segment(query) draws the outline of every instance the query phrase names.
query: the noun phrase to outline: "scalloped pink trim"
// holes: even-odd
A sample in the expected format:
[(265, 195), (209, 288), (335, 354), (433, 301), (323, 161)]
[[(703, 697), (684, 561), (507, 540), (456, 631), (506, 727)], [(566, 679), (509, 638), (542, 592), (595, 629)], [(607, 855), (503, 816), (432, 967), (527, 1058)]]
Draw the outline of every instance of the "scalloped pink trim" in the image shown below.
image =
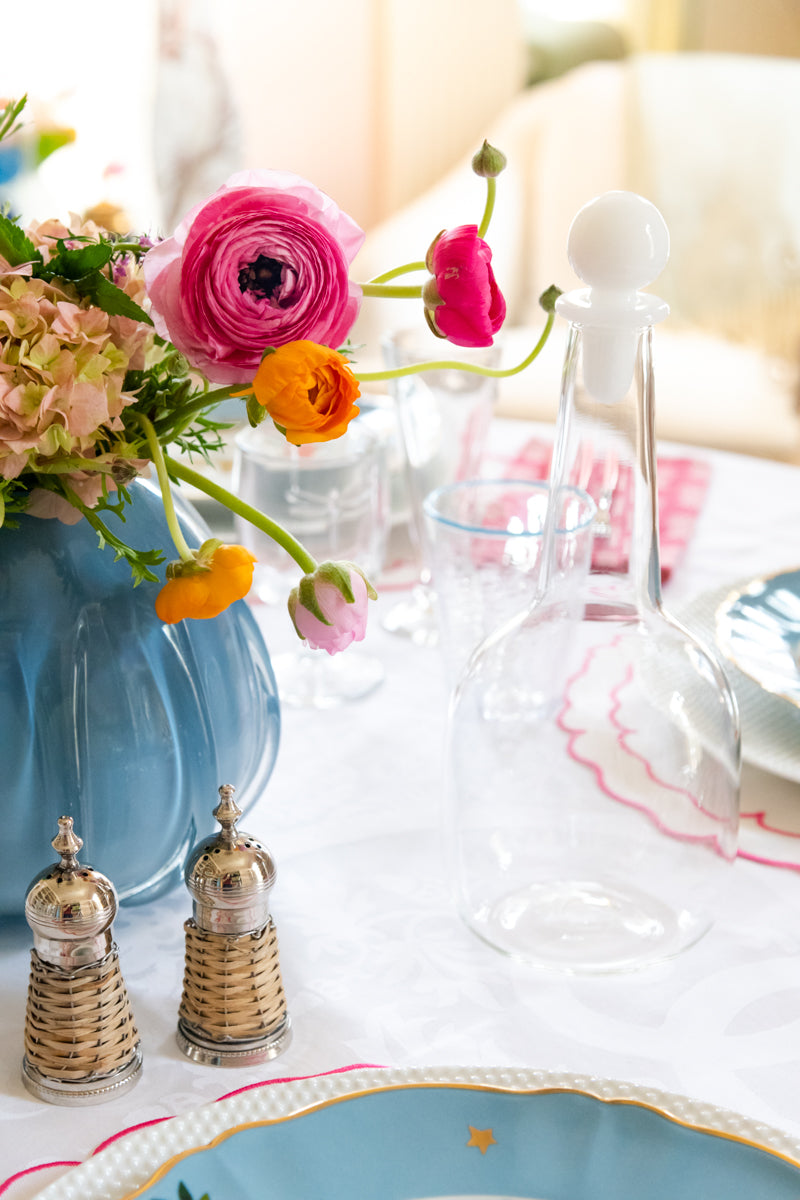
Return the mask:
[(294, 1082), (323, 1077), (358, 1069), (388, 1069), (385, 1064), (363, 1063), (357, 1063), (327, 1071), (300, 1076), (277, 1078), (254, 1083), (244, 1086), (217, 1098), (217, 1102), (221, 1101), (254, 1089), (269, 1086), (280, 1083)]
[(57, 1161), (41, 1164), (27, 1168), (15, 1173), (0, 1184), (0, 1195), (7, 1191), (14, 1183), (18, 1182), (26, 1176), (42, 1170), (51, 1169), (59, 1167), (70, 1168), (81, 1165), (78, 1161)]
[[(307, 1075), (275, 1078), (246, 1085), (216, 1098), (213, 1103), (219, 1102), (253, 1089), (270, 1086), (274, 1084), (294, 1082), (312, 1079), (359, 1069), (386, 1069), (385, 1064), (365, 1063), (355, 1063), (326, 1071)], [(107, 1138), (92, 1150), (89, 1157), (93, 1157), (115, 1142), (138, 1130), (174, 1119), (173, 1115), (145, 1121), (121, 1130)], [(81, 1165), (81, 1161), (43, 1163), (16, 1173), (0, 1185), (0, 1196), (15, 1182), (27, 1175), (37, 1171), (59, 1167), (73, 1167)]]
[(111, 1135), (93, 1149), (90, 1154), (91, 1158), (120, 1138), (140, 1129), (155, 1125), (173, 1119), (172, 1115), (163, 1117), (156, 1118), (133, 1125)]
[[(589, 732), (587, 727), (570, 727), (567, 723), (567, 716), (574, 706), (571, 696), (571, 689), (581, 676), (587, 672), (594, 657), (599, 652), (598, 648), (591, 648), (580, 667), (567, 682), (564, 705), (557, 718), (557, 726), (568, 735), (567, 751), (572, 758), (592, 771), (601, 790), (612, 799), (646, 815), (656, 827), (671, 836), (687, 842), (715, 844), (720, 852), (719, 839), (712, 835), (693, 835), (676, 831), (664, 823), (647, 804), (624, 796), (611, 787), (600, 764), (580, 753), (577, 748), (578, 738)], [(612, 725), (617, 731), (617, 743), (627, 755), (642, 764), (648, 777), (659, 787), (684, 795), (697, 807), (696, 797), (689, 790), (669, 784), (657, 776), (649, 760), (629, 745), (627, 737), (636, 731), (623, 725), (619, 719), (621, 702), (619, 694), (629, 680), (632, 674), (630, 667), (623, 677), (610, 691), (611, 704), (608, 715)], [(610, 643), (612, 647), (621, 640), (621, 635)]]
[[(647, 807), (618, 794), (610, 787), (599, 765), (577, 750), (577, 741), (586, 729), (573, 729), (567, 723), (567, 717), (573, 705), (570, 693), (572, 687), (589, 668), (592, 659), (597, 650), (589, 650), (583, 663), (568, 681), (566, 691), (566, 701), (557, 721), (559, 728), (568, 735), (568, 751), (573, 759), (592, 770), (601, 789), (612, 798), (630, 807), (637, 808), (650, 817), (659, 828), (664, 828)], [(646, 758), (630, 746), (626, 738), (632, 731), (622, 724), (618, 716), (621, 706), (620, 692), (629, 678), (629, 674), (611, 690), (612, 703), (608, 718), (618, 731), (618, 742), (624, 751), (643, 765), (648, 775), (658, 786), (681, 792), (693, 799), (689, 792), (669, 784), (659, 778)], [(800, 862), (765, 855), (742, 847), (740, 839), (737, 856), (763, 865), (800, 872)], [(800, 832), (787, 830), (768, 822), (764, 810), (740, 813), (740, 821), (753, 821), (765, 832), (781, 837), (800, 840)], [(702, 836), (674, 834), (687, 840), (703, 840)], [(713, 841), (713, 837), (709, 836), (706, 840)], [(672, 835), (672, 830), (665, 830)]]

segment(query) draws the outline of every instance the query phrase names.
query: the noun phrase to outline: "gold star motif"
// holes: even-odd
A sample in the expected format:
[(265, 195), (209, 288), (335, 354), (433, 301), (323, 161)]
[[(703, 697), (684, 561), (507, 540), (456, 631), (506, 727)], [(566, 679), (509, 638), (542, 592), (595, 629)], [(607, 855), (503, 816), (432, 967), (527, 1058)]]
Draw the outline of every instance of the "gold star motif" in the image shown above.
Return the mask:
[(471, 1137), (467, 1143), (467, 1147), (476, 1147), (480, 1149), (482, 1155), (486, 1153), (490, 1145), (497, 1143), (493, 1136), (493, 1129), (478, 1129), (470, 1125), (469, 1127)]

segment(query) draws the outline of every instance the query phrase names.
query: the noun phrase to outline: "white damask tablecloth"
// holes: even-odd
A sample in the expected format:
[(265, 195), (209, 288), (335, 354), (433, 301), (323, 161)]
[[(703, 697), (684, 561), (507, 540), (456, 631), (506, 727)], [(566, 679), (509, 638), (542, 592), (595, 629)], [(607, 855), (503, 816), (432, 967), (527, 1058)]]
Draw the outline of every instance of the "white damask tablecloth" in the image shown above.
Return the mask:
[[(115, 924), (116, 938), (145, 1057), (143, 1077), (129, 1095), (89, 1109), (56, 1108), (37, 1102), (19, 1079), (31, 931), (22, 921), (0, 925), (0, 1181), (41, 1163), (78, 1162), (120, 1129), (193, 1108), (251, 1082), (327, 1071), (350, 1064), (532, 1066), (621, 1078), (691, 1095), (800, 1134), (800, 873), (740, 859), (732, 870), (722, 918), (706, 939), (672, 963), (624, 977), (573, 979), (544, 975), (500, 957), (470, 934), (454, 914), (442, 875), (437, 815), (446, 696), (437, 654), (384, 633), (379, 618), (397, 597), (390, 592), (377, 601), (365, 647), (383, 658), (387, 680), (371, 698), (325, 713), (284, 709), (281, 751), (269, 788), (241, 824), (269, 844), (279, 867), (272, 905), (294, 1038), (284, 1056), (263, 1067), (225, 1070), (194, 1065), (180, 1055), (174, 1037), (183, 966), (183, 921), (191, 912), (190, 898), (182, 887), (145, 907), (123, 908)], [(670, 607), (682, 607), (698, 594), (750, 576), (800, 564), (800, 468), (694, 450), (711, 464), (711, 485), (691, 541), (665, 592)], [(800, 785), (747, 767), (742, 807), (775, 806), (786, 829), (800, 831)], [(24, 1175), (8, 1187), (2, 1200), (29, 1197), (65, 1167)], [(290, 642), (285, 616), (264, 608), (258, 611), (272, 649)], [(494, 439), (506, 450), (530, 436), (530, 426), (498, 422)]]

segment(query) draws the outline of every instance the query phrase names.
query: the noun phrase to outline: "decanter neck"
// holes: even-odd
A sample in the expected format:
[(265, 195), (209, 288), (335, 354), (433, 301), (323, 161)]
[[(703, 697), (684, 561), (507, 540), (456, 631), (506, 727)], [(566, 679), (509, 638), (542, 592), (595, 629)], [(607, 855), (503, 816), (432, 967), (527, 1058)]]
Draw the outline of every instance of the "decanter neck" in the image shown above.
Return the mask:
[(594, 342), (598, 335), (618, 333), (572, 324), (569, 332), (556, 437), (551, 472), (551, 486), (557, 496), (564, 487), (577, 486), (591, 496), (597, 507), (594, 550), (590, 584), (593, 596), (638, 609), (660, 607), (661, 597), (656, 478), (651, 324), (624, 334), (634, 342), (628, 349), (632, 366), (626, 386), (617, 388), (611, 400), (607, 390), (593, 387)]

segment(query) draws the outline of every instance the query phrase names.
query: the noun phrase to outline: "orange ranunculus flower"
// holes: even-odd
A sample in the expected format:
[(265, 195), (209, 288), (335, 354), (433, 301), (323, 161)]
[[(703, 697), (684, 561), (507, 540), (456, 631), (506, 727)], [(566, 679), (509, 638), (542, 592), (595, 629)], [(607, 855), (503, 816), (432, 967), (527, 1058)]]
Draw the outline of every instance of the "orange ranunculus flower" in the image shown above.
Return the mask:
[(343, 435), (349, 423), (360, 412), (355, 403), (360, 394), (359, 386), (345, 357), (329, 348), (308, 340), (299, 340), (278, 347), (263, 358), (252, 385), (255, 397), (280, 429), (284, 430), (287, 440), (294, 445), (332, 440)]
[(176, 623), (185, 618), (203, 619), (215, 617), (233, 603), (246, 595), (252, 585), (255, 557), (244, 546), (218, 543), (209, 556), (203, 554), (203, 547), (198, 554), (198, 561), (193, 564), (174, 564), (172, 572), (168, 571), (168, 579), (156, 598), (155, 605), (157, 616), (167, 624)]

